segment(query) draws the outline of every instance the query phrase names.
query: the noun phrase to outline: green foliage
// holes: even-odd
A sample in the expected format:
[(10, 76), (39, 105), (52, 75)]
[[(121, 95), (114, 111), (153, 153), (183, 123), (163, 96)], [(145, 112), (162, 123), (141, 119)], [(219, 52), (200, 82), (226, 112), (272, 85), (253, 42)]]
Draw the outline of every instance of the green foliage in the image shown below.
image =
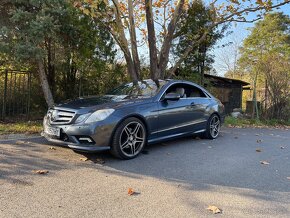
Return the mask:
[(252, 81), (255, 90), (258, 89), (265, 89), (265, 95), (261, 97), (260, 101), (264, 102), (263, 116), (270, 118), (287, 119), (289, 118), (290, 104), (290, 91), (289, 87), (290, 73), (290, 20), (289, 16), (279, 13), (271, 13), (266, 15), (264, 20), (257, 22), (254, 28), (251, 29), (251, 33), (245, 40), (242, 48), (241, 49), (241, 57), (239, 61), (240, 68), (244, 71), (244, 74), (249, 76)]
[(290, 120), (286, 121), (288, 120), (269, 119), (262, 119), (260, 120), (256, 119), (240, 118), (236, 118), (229, 116), (228, 115), (225, 119), (225, 126), (230, 127), (268, 127), (266, 126), (273, 127), (283, 127), (281, 126), (289, 127), (290, 125)]
[(114, 41), (110, 35), (104, 27), (80, 11), (72, 5), (70, 1), (64, 0), (47, 0), (43, 1), (33, 0), (14, 0), (3, 2), (0, 7), (0, 13), (4, 19), (0, 21), (0, 64), (2, 68), (15, 69), (25, 69), (33, 72), (32, 87), (32, 107), (36, 110), (42, 110), (42, 108), (46, 108), (39, 82), (37, 74), (38, 69), (35, 63), (39, 60), (43, 61), (48, 81), (56, 102), (69, 98), (74, 98), (83, 95), (95, 95), (106, 92), (112, 86), (127, 78), (117, 72), (124, 68), (122, 67), (117, 68), (113, 67), (116, 53)]
[[(192, 41), (197, 41), (202, 35), (207, 28), (209, 26), (214, 22), (214, 18), (211, 10), (205, 6), (204, 2), (200, 1), (195, 1), (190, 4), (188, 12), (182, 16), (180, 22), (178, 26), (176, 35), (178, 36), (176, 45), (174, 46), (174, 50), (173, 52), (175, 56), (181, 56)], [(204, 73), (212, 71), (212, 64), (214, 61), (214, 56), (209, 53), (209, 52), (219, 39), (223, 37), (223, 34), (227, 27), (228, 26), (224, 26), (220, 28), (215, 28), (210, 31), (207, 36), (205, 40), (201, 43), (197, 44), (181, 66), (178, 73), (179, 77), (190, 80), (200, 83)]]

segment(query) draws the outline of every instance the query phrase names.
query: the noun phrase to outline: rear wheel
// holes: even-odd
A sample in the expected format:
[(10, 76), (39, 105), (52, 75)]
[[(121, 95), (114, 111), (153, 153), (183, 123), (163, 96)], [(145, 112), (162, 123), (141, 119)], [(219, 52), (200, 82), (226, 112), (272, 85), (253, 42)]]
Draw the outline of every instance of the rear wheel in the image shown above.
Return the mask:
[(130, 159), (134, 158), (140, 154), (140, 153), (143, 149), (147, 141), (147, 138), (146, 129), (143, 123), (143, 122), (136, 118), (132, 117), (127, 119), (120, 124), (117, 128), (113, 137), (111, 148), (111, 153), (116, 157), (122, 159)]
[(206, 131), (203, 133), (203, 137), (209, 139), (214, 139), (218, 137), (220, 130), (221, 126), (221, 122), (219, 116), (216, 114), (212, 114), (207, 123)]

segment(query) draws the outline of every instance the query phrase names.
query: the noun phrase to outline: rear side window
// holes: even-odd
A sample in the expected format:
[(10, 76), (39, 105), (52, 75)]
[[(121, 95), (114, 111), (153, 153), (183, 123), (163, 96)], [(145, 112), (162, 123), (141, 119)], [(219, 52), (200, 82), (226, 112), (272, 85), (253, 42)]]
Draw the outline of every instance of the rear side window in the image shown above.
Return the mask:
[(179, 84), (174, 84), (167, 89), (166, 94), (169, 93), (175, 93), (180, 94), (181, 98), (188, 98), (199, 97), (206, 98), (208, 97), (202, 90), (197, 87), (187, 84), (177, 83)]
[(188, 90), (188, 94), (187, 96), (191, 98), (196, 97), (202, 97), (206, 98), (207, 97), (205, 93), (200, 89), (194, 86), (189, 85)]

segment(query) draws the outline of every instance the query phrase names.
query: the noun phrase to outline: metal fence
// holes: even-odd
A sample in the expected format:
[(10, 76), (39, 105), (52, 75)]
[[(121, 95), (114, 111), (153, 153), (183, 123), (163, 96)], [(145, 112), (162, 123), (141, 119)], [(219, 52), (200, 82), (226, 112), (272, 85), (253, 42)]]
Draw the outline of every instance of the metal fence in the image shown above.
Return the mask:
[(22, 115), (28, 116), (30, 111), (30, 105), (31, 83), (31, 74), (29, 71), (11, 70), (5, 70), (0, 73), (0, 119), (4, 120), (4, 119), (8, 117), (12, 117)]

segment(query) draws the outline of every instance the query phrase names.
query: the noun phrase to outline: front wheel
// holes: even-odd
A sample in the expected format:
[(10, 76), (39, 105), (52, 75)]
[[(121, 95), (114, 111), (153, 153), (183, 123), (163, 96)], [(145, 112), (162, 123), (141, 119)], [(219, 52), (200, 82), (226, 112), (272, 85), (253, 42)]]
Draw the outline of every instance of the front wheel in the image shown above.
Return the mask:
[(214, 139), (218, 137), (220, 130), (221, 126), (221, 122), (219, 116), (216, 114), (212, 114), (207, 123), (206, 131), (204, 132), (203, 136), (208, 139)]
[(117, 128), (114, 134), (111, 147), (111, 153), (116, 157), (122, 159), (130, 159), (134, 158), (140, 154), (140, 153), (143, 149), (146, 143), (147, 139), (146, 129), (143, 123), (138, 119), (133, 117), (127, 119), (120, 124)]

